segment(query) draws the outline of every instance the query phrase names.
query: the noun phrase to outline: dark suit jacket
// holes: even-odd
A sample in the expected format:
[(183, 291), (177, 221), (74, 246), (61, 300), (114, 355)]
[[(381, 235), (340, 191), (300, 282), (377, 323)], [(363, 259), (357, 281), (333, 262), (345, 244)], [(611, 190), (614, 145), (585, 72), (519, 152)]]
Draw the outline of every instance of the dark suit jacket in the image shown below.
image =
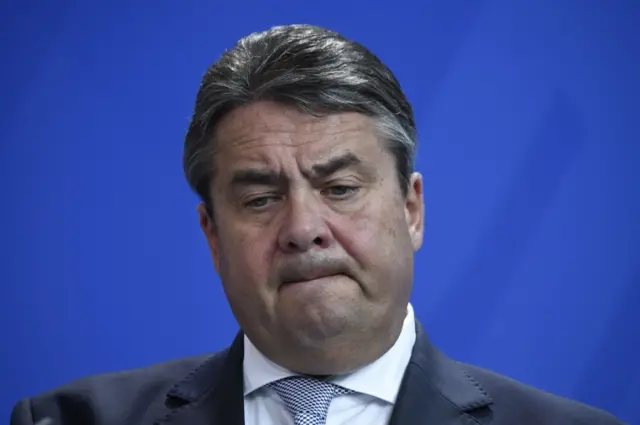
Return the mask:
[[(90, 377), (67, 385), (37, 397), (20, 401), (12, 412), (11, 425), (30, 425), (45, 417), (53, 418), (55, 425), (243, 425), (243, 341), (240, 333), (229, 348), (211, 356), (180, 360), (131, 371)], [(390, 423), (392, 425), (464, 425), (476, 424), (507, 425), (613, 425), (622, 423), (606, 412), (543, 392), (483, 369), (460, 363), (445, 356), (431, 345), (422, 327), (418, 324), (416, 342), (409, 365), (406, 370)]]

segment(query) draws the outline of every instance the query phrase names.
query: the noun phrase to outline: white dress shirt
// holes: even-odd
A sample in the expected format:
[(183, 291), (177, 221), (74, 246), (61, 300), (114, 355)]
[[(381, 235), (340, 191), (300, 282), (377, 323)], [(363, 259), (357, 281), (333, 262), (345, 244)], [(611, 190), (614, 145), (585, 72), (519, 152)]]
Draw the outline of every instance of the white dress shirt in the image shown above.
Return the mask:
[[(328, 410), (327, 425), (381, 425), (388, 424), (405, 370), (409, 362), (416, 337), (414, 313), (411, 305), (408, 305), (407, 312), (401, 332), (395, 344), (382, 356), (374, 362), (356, 371), (346, 375), (333, 377), (329, 381), (355, 392), (334, 398)], [(266, 358), (245, 336), (243, 368), (244, 382), (244, 408), (246, 425), (295, 425), (282, 400), (267, 384), (295, 374), (277, 365)]]

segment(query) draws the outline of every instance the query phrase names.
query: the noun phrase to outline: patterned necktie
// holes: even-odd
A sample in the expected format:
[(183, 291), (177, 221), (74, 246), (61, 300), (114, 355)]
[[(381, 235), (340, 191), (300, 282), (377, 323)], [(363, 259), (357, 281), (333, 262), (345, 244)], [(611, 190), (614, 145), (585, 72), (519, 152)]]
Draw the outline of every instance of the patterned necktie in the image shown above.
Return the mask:
[(274, 382), (269, 385), (280, 397), (291, 414), (295, 425), (325, 425), (329, 406), (333, 398), (341, 395), (353, 393), (353, 391), (344, 388), (337, 385), (314, 378), (308, 377), (297, 376), (295, 377), (285, 378)]

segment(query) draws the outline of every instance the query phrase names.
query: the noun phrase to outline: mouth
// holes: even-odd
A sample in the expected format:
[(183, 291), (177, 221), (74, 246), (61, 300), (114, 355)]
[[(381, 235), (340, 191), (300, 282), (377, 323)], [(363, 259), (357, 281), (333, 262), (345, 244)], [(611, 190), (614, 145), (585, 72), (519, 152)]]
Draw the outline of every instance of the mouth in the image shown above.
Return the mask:
[(341, 273), (333, 273), (331, 274), (322, 274), (318, 275), (301, 277), (285, 281), (282, 284), (282, 286), (288, 286), (307, 283), (318, 282), (335, 277), (340, 276), (345, 276)]

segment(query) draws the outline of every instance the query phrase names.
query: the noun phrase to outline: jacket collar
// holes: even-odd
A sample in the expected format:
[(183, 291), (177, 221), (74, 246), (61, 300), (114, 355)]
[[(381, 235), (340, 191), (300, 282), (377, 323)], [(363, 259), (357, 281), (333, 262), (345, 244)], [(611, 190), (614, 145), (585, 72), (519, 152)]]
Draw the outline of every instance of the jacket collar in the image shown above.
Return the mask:
[[(464, 422), (465, 416), (492, 403), (491, 398), (474, 378), (467, 373), (457, 362), (447, 357), (431, 344), (421, 324), (416, 321), (416, 340), (410, 361), (405, 373), (391, 419), (390, 425), (419, 425), (431, 424), (452, 425)], [(167, 395), (165, 405), (170, 411), (157, 421), (155, 425), (244, 425), (243, 375), (242, 371), (243, 355), (243, 334), (239, 332), (229, 348), (210, 357), (191, 373), (174, 385)]]
[(243, 352), (243, 334), (239, 333), (229, 348), (213, 355), (206, 360), (197, 368), (172, 387), (167, 394), (165, 405), (170, 411), (155, 422), (155, 425), (244, 425), (244, 410), (242, 368)]
[(448, 425), (468, 423), (468, 416), (492, 403), (492, 399), (476, 380), (465, 371), (459, 363), (447, 357), (431, 344), (421, 324), (417, 322), (416, 327), (417, 336), (411, 359), (404, 376), (400, 390), (389, 425), (414, 425), (437, 424)]

